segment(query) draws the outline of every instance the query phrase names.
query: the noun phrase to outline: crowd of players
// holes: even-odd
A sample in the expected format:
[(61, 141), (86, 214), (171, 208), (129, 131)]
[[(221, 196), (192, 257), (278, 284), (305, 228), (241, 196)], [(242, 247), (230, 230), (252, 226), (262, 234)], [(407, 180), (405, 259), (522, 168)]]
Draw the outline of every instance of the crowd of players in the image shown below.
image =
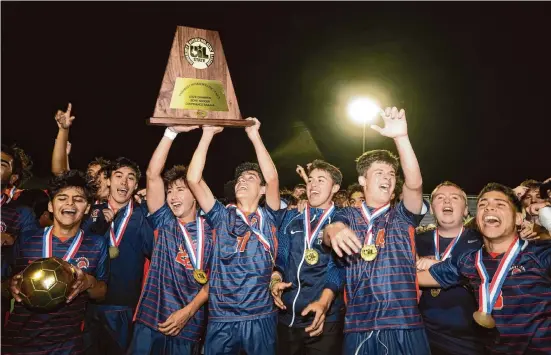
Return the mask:
[[(262, 141), (257, 118), (245, 131), (255, 150), (258, 162), (239, 164), (225, 197), (216, 199), (202, 176), (210, 144), (222, 127), (167, 127), (146, 169), (146, 188), (139, 191), (140, 169), (133, 161), (122, 157), (110, 162), (100, 158), (89, 163), (86, 173), (68, 169), (69, 131), (74, 119), (70, 107), (54, 116), (59, 129), (52, 156), (53, 178), (47, 190), (20, 190), (32, 164), (21, 149), (2, 145), (2, 354), (243, 354), (254, 355), (343, 354), (422, 354), (551, 354), (551, 248), (550, 235), (551, 178), (543, 183), (530, 180), (513, 189), (494, 182), (483, 187), (477, 199), (477, 213), (469, 219), (466, 193), (457, 185), (446, 180), (433, 190), (428, 201), (424, 200), (421, 170), (409, 140), (405, 111), (387, 107), (382, 116), (385, 127), (371, 126), (375, 131), (395, 141), (398, 157), (386, 150), (367, 151), (357, 159), (358, 183), (341, 190), (342, 174), (336, 166), (318, 159), (296, 170), (304, 182), (291, 191), (280, 189), (277, 171)], [(53, 256), (62, 258), (77, 268), (76, 280), (65, 305), (51, 312), (34, 312), (21, 304), (21, 271), (34, 260)], [(175, 137), (194, 129), (202, 129), (202, 136), (188, 166), (177, 165), (165, 170), (165, 163)], [(419, 227), (420, 220), (430, 211), (437, 221), (433, 228)], [(222, 153), (210, 154), (219, 160)]]

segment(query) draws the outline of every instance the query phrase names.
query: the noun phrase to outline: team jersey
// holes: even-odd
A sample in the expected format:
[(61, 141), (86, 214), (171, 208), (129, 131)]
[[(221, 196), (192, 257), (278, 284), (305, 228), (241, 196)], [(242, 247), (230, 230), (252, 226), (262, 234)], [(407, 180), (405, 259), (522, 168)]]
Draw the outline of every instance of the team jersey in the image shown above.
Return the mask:
[[(122, 239), (118, 247), (119, 251), (118, 257), (110, 260), (111, 270), (109, 277), (109, 286), (105, 299), (101, 304), (110, 305), (127, 306), (135, 309), (139, 300), (142, 288), (144, 273), (144, 263), (146, 258), (150, 258), (152, 253), (154, 239), (152, 227), (146, 217), (148, 213), (136, 203), (122, 235)], [(114, 232), (118, 231), (121, 226), (124, 228), (125, 213), (130, 206), (131, 202), (117, 212), (114, 218)], [(110, 245), (110, 241), (111, 227), (104, 236), (108, 245)], [(102, 206), (108, 208), (107, 203)]]
[(310, 246), (317, 252), (319, 259), (316, 264), (310, 265), (305, 260), (306, 243), (305, 238), (305, 213), (300, 213), (295, 209), (287, 211), (285, 219), (278, 233), (279, 244), (275, 268), (283, 274), (284, 282), (291, 282), (292, 286), (282, 294), (282, 299), (287, 309), (279, 311), (279, 322), (290, 327), (307, 327), (312, 323), (313, 319), (312, 313), (304, 317), (300, 314), (307, 305), (319, 299), (324, 289), (331, 289), (335, 295), (335, 299), (326, 314), (326, 322), (342, 321), (344, 314), (344, 304), (342, 294), (344, 279), (344, 270), (336, 266), (330, 249), (322, 244), (323, 229), (326, 225), (331, 223), (335, 210), (329, 211), (325, 220), (320, 224), (321, 217), (326, 215), (325, 210), (309, 207), (310, 216), (309, 221), (311, 234), (315, 232)]
[[(551, 354), (551, 241), (542, 241), (540, 242), (521, 242), (522, 247), (509, 270), (493, 310), (492, 315), (495, 320), (497, 330), (499, 334), (492, 343), (487, 346), (490, 354), (507, 354), (514, 355), (519, 354), (540, 355)], [(473, 286), (475, 295), (479, 302), (479, 290), (481, 279), (476, 269), (475, 260), (477, 251), (469, 251), (456, 258), (452, 258), (432, 266), (429, 270), (431, 274), (442, 287), (447, 288), (454, 286), (464, 277), (468, 279), (469, 283)], [(482, 248), (482, 261), (491, 281), (504, 254), (493, 257)]]
[(105, 218), (105, 215), (103, 214), (104, 204), (93, 204), (90, 209), (90, 213), (83, 218), (82, 228), (87, 234), (91, 234), (104, 235), (109, 231), (110, 225)]
[[(217, 231), (217, 239), (214, 247), (209, 286), (209, 321), (218, 322), (232, 322), (264, 318), (275, 315), (275, 310), (269, 288), (270, 281), (277, 250), (277, 242), (275, 212), (268, 206), (258, 208), (256, 212), (246, 216), (248, 224), (243, 221), (236, 207), (225, 207), (217, 200), (215, 205), (205, 216), (208, 222)], [(267, 244), (264, 244), (253, 230), (260, 230)]]
[[(419, 304), (425, 327), (431, 346), (444, 350), (451, 354), (472, 355), (480, 354), (483, 350), (483, 344), (480, 329), (473, 320), (472, 315), (478, 307), (471, 288), (463, 283), (448, 289), (422, 288), (422, 293)], [(449, 254), (451, 258), (456, 258), (466, 252), (480, 249), (482, 245), (482, 240), (479, 233), (472, 229), (464, 229), (456, 244), (454, 246), (455, 238), (446, 238), (439, 236), (439, 255), (441, 260), (448, 247), (452, 248)], [(432, 230), (416, 235), (416, 247), (419, 257), (426, 257), (435, 258), (435, 249), (434, 236), (435, 230)]]
[[(2, 233), (8, 233), (16, 240), (20, 234), (27, 233), (38, 230), (40, 228), (34, 214), (30, 208), (23, 206), (15, 206), (14, 204), (4, 203), (1, 208), (1, 214), (0, 229)], [(14, 250), (13, 246), (6, 245), (1, 248), (1, 259), (2, 268), (1, 277), (3, 282), (11, 273), (9, 268), (13, 263), (13, 256)]]
[[(16, 303), (12, 314), (10, 315), (2, 336), (2, 354), (29, 354), (38, 355), (51, 353), (51, 349), (57, 343), (64, 343), (74, 339), (74, 348), (70, 349), (72, 354), (81, 351), (82, 343), (81, 325), (84, 320), (85, 308), (89, 300), (88, 292), (83, 292), (70, 303), (65, 305), (59, 309), (50, 313), (40, 313), (32, 312), (20, 303)], [(103, 237), (92, 235), (84, 235), (81, 243), (75, 255), (68, 262), (73, 265), (92, 275), (99, 281), (107, 282), (109, 271), (108, 247)], [(44, 228), (33, 232), (21, 234), (15, 247), (16, 255), (14, 269), (14, 274), (21, 272), (33, 261), (44, 257), (43, 250)], [(52, 256), (63, 258), (76, 236), (74, 236), (63, 242), (53, 235), (52, 240)]]
[[(373, 330), (392, 329), (415, 329), (424, 327), (418, 307), (417, 296), (414, 236), (414, 230), (423, 216), (412, 214), (401, 202), (391, 208), (384, 214), (374, 220), (372, 232), (379, 252), (374, 261), (365, 261), (358, 255), (347, 256), (338, 260), (346, 268), (345, 287), (345, 301), (346, 305), (345, 326), (344, 332), (365, 332)], [(360, 208), (347, 207), (336, 212), (333, 222), (341, 222), (349, 226), (363, 243), (369, 225), (365, 220)], [(370, 214), (375, 210), (368, 207)]]
[[(193, 277), (194, 268), (190, 259), (188, 247), (180, 223), (166, 204), (149, 217), (153, 226), (158, 234), (144, 288), (137, 311), (136, 320), (154, 330), (158, 331), (158, 324), (164, 322), (173, 313), (183, 308), (193, 300), (202, 287)], [(205, 307), (201, 307), (186, 324), (177, 337), (197, 343), (203, 333), (206, 322)], [(203, 256), (202, 269), (208, 274), (210, 270), (210, 261), (215, 233), (201, 216), (203, 243)], [(197, 246), (197, 222), (185, 223), (185, 227), (192, 240), (194, 251)]]

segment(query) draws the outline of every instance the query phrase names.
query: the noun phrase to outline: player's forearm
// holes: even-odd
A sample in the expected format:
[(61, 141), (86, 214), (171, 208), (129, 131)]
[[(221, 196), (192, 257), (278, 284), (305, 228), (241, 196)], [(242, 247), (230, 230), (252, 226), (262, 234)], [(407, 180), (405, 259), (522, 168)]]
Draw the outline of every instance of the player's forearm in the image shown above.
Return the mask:
[(404, 198), (404, 203), (409, 211), (417, 214), (421, 212), (422, 206), (422, 177), (418, 161), (408, 136), (403, 136), (395, 139), (395, 143), (399, 154), (401, 167), (404, 174), (404, 184), (403, 188)]
[(434, 278), (430, 273), (428, 270), (426, 270), (417, 273), (417, 277), (419, 286), (424, 287), (436, 287), (440, 288), (441, 286)]
[(201, 139), (193, 155), (192, 159), (188, 168), (187, 176), (187, 180), (189, 184), (194, 185), (198, 185), (201, 181), (204, 168), (206, 160), (208, 149), (213, 138), (212, 135), (203, 134)]
[(260, 169), (261, 169), (262, 173), (267, 184), (278, 182), (278, 177), (277, 170), (268, 151), (267, 150), (258, 132), (250, 138), (255, 150)]
[(209, 284), (208, 286), (208, 283), (201, 288), (201, 289), (188, 306), (192, 307), (191, 308), (192, 313), (195, 314), (208, 300)]
[(154, 152), (151, 158), (147, 169), (146, 174), (147, 179), (157, 179), (161, 178), (161, 174), (164, 167), (173, 141), (169, 138), (164, 135)]
[(323, 289), (322, 293), (319, 299), (317, 300), (321, 303), (325, 305), (327, 311), (329, 309), (335, 297), (335, 296), (334, 292), (330, 289), (328, 288), (324, 288), (326, 289)]
[(91, 286), (86, 290), (90, 298), (96, 300), (100, 300), (104, 299), (107, 292), (107, 284), (103, 281), (97, 281), (97, 279), (93, 276), (89, 274), (86, 274), (87, 279)]
[(67, 141), (68, 143), (69, 130), (67, 129), (60, 128), (55, 142), (53, 151), (52, 156), (52, 167), (51, 167), (53, 175), (58, 175), (68, 170)]

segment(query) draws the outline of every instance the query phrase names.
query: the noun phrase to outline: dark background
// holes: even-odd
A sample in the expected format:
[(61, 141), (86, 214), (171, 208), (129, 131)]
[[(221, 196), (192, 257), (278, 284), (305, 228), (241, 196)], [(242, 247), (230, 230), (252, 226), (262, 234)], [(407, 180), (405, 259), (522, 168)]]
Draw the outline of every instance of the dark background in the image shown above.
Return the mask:
[[(70, 137), (73, 147), (70, 159), (72, 168), (84, 169), (93, 156), (126, 156), (139, 162), (143, 172), (165, 128), (147, 126), (144, 121), (152, 115), (177, 25), (219, 30), (243, 117), (256, 116), (262, 121), (261, 134), (278, 167), (281, 184), (291, 187), (299, 181), (293, 170), (297, 163), (304, 164), (320, 156), (342, 169), (346, 185), (356, 180), (354, 160), (361, 152), (363, 130), (344, 115), (344, 100), (351, 94), (370, 94), (383, 104), (406, 108), (410, 137), (421, 166), (426, 193), (443, 180), (453, 180), (475, 195), (489, 180), (515, 186), (526, 178), (544, 179), (550, 176), (549, 160), (551, 56), (550, 3), (500, 3), (494, 2), (422, 3), (322, 2), (240, 3), (216, 2), (110, 3), (46, 3), (2, 2), (2, 143), (18, 142), (34, 159), (35, 183), (49, 176), (51, 152), (57, 131), (53, 115), (72, 101), (75, 118)], [(212, 144), (204, 176), (216, 193), (221, 194), (223, 183), (232, 178), (234, 166), (243, 161), (255, 159), (254, 150), (242, 129), (226, 129)], [(189, 162), (200, 135), (200, 131), (178, 136), (166, 165)], [(383, 148), (396, 150), (392, 141), (368, 129), (366, 149)]]

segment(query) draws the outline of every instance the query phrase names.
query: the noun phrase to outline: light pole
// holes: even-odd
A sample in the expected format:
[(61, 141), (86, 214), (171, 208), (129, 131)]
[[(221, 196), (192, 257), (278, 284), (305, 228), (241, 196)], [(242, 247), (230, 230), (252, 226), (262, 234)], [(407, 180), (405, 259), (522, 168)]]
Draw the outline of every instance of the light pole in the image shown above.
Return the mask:
[(363, 124), (362, 155), (365, 151), (365, 141), (366, 129), (367, 123), (372, 121), (381, 110), (377, 104), (372, 100), (368, 98), (362, 97), (352, 98), (348, 104), (348, 115), (354, 122)]

